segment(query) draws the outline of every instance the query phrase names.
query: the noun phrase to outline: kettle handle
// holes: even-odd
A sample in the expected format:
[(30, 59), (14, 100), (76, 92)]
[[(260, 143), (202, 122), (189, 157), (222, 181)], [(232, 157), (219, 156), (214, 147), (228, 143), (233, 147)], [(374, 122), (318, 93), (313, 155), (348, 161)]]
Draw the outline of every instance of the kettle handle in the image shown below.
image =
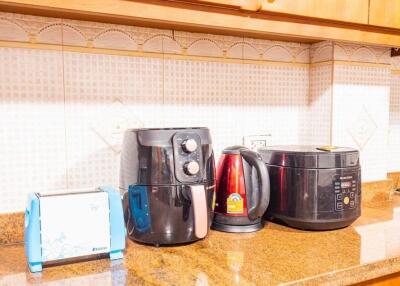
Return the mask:
[(191, 199), (193, 207), (194, 213), (194, 220), (195, 236), (200, 239), (206, 237), (208, 230), (208, 221), (207, 204), (205, 186), (203, 185), (191, 185), (190, 187)]
[[(248, 149), (241, 149), (240, 153), (245, 161), (252, 167), (255, 167), (258, 177), (258, 182), (259, 192), (254, 194), (256, 204), (248, 209), (248, 215), (251, 220), (254, 220), (262, 216), (265, 212), (269, 204), (270, 196), (270, 183), (268, 171), (266, 166), (262, 160), (258, 153), (255, 152)], [(252, 184), (252, 189), (250, 192), (254, 190), (253, 184)], [(252, 197), (252, 193), (250, 193), (250, 197)]]

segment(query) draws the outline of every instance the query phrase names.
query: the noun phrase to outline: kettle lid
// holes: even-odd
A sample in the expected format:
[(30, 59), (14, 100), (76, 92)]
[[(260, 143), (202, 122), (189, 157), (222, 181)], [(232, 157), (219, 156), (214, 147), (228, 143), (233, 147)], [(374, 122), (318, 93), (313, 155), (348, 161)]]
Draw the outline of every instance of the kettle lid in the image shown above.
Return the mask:
[(222, 154), (241, 154), (239, 153), (243, 150), (247, 150), (249, 149), (243, 146), (237, 145), (233, 146), (227, 147), (222, 151)]

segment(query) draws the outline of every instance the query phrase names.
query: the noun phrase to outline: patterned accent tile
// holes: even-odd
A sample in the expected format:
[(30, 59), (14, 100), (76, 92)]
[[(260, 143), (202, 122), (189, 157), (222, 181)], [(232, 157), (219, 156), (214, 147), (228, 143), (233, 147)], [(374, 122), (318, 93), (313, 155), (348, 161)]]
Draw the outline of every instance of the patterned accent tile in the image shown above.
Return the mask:
[[(62, 41), (63, 45), (76, 46), (80, 46), (84, 47), (87, 46), (87, 40), (84, 34), (79, 30), (74, 27), (68, 23), (63, 23), (62, 26)], [(64, 22), (67, 20), (63, 20)]]
[(217, 43), (209, 39), (199, 39), (191, 44), (187, 49), (187, 55), (203, 56), (222, 57), (223, 55), (223, 51), (217, 44)]
[(237, 43), (230, 47), (226, 54), (228, 58), (248, 59), (253, 60), (259, 60), (260, 58), (260, 52), (256, 48), (251, 45), (247, 43), (243, 42), (244, 43)]
[(365, 147), (369, 140), (374, 134), (376, 131), (377, 127), (376, 123), (364, 107), (357, 116), (354, 122), (350, 123), (348, 131), (357, 145), (360, 150), (361, 150)]
[(306, 48), (299, 49), (297, 53), (295, 55), (295, 62), (298, 63), (310, 63), (310, 48), (308, 47), (304, 47)]
[(122, 30), (110, 30), (105, 31), (98, 35), (93, 39), (93, 47), (98, 48), (110, 49), (125, 50), (137, 50), (137, 44), (133, 38), (127, 33)]
[[(361, 160), (363, 181), (365, 182), (386, 179), (388, 154), (387, 149), (387, 136), (389, 129), (389, 120), (388, 116), (390, 89), (390, 69), (385, 67), (348, 66), (348, 65), (335, 64), (334, 69), (333, 100), (333, 144), (339, 146), (347, 146), (359, 148), (353, 136), (348, 131), (357, 120), (364, 108), (375, 124), (377, 128), (361, 151)], [(369, 126), (366, 132), (368, 135)]]
[(29, 41), (29, 36), (27, 31), (22, 27), (15, 23), (11, 20), (2, 18), (0, 13), (0, 39), (8, 41), (18, 41), (25, 42)]
[(292, 62), (293, 60), (293, 56), (291, 52), (287, 47), (279, 45), (275, 45), (267, 49), (263, 55), (263, 59), (271, 61), (288, 62)]
[(354, 44), (335, 42), (334, 45), (334, 60), (350, 61), (371, 63), (390, 64), (390, 47), (365, 46)]
[(181, 54), (182, 52), (182, 48), (179, 43), (172, 38), (172, 36), (161, 35), (157, 35), (147, 40), (143, 43), (143, 47), (142, 50), (146, 52), (168, 53), (169, 54)]
[(113, 103), (105, 107), (103, 111), (99, 115), (92, 123), (92, 129), (114, 152), (119, 153), (121, 152), (121, 145), (123, 138), (124, 131), (130, 128), (143, 128), (144, 126), (143, 122), (135, 116), (134, 111), (125, 106), (121, 100), (115, 100)]
[(47, 25), (40, 30), (36, 36), (36, 42), (40, 43), (51, 44), (61, 45), (63, 42), (62, 34), (63, 30), (63, 26), (62, 25), (61, 20), (56, 19), (52, 21), (54, 22)]
[(325, 41), (317, 43), (311, 45), (310, 50), (310, 62), (313, 63), (317, 63), (322, 62), (329, 61), (333, 60), (333, 42), (329, 41)]

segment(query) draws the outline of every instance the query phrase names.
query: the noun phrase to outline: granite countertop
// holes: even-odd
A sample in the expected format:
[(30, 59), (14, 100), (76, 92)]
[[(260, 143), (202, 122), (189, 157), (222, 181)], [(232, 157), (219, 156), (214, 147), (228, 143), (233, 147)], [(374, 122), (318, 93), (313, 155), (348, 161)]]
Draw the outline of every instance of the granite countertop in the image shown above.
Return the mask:
[(177, 247), (159, 247), (147, 246), (128, 241), (124, 259), (111, 262), (108, 258), (45, 268), (42, 273), (30, 273), (26, 265), (23, 243), (0, 247), (0, 285), (69, 285), (230, 285), (273, 285), (277, 284), (294, 285), (346, 285), (371, 279), (400, 271), (400, 196), (395, 195), (392, 202), (382, 203), (374, 207), (364, 207), (360, 218), (351, 226), (341, 230), (318, 232), (301, 231), (268, 222), (263, 231), (247, 234), (233, 234), (211, 231), (207, 238), (199, 242)]

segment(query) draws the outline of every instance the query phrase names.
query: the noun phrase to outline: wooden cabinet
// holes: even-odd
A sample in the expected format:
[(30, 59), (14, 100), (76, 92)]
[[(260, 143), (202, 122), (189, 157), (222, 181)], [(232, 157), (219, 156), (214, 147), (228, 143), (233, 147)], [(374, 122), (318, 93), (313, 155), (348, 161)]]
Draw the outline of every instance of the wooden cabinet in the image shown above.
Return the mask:
[[(368, 12), (369, 0), (262, 0), (262, 10), (271, 12), (275, 12), (295, 15), (309, 17), (326, 19), (340, 21), (364, 24), (368, 24)], [(374, 0), (380, 3), (381, 0)]]
[(369, 24), (372, 25), (387, 27), (393, 28), (400, 29), (400, 0), (370, 0), (370, 9)]
[(197, 0), (197, 2), (204, 4), (217, 5), (221, 5), (233, 7), (240, 9), (252, 11), (256, 11), (260, 9), (262, 5), (262, 1), (260, 0)]
[[(312, 42), (327, 40), (341, 41), (377, 45), (385, 45), (393, 47), (400, 47), (400, 29), (394, 32), (382, 27), (368, 27), (368, 2), (371, 1), (371, 7), (383, 5), (388, 12), (393, 12), (392, 21), (400, 21), (396, 16), (399, 15), (400, 0), (235, 0), (145, 0), (68, 0), (0, 0), (0, 11), (97, 21), (113, 23), (154, 27), (208, 33), (214, 33), (281, 40)], [(390, 2), (396, 3), (397, 11), (392, 6), (385, 7)]]

